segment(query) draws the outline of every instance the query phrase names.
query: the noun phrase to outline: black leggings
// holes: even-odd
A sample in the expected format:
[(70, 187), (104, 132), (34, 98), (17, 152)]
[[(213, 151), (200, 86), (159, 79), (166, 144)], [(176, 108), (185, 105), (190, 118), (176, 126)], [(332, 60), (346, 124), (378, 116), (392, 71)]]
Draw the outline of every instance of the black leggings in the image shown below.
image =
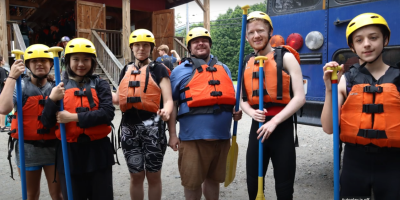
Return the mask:
[[(265, 177), (269, 162), (270, 157), (271, 158), (274, 170), (275, 184), (275, 188), (278, 200), (282, 200), (293, 199), (293, 195), (294, 189), (293, 189), (296, 167), (296, 158), (294, 141), (293, 120), (291, 116), (290, 118), (278, 125), (274, 131), (267, 140), (264, 141), (263, 150), (263, 177)], [(250, 132), (246, 160), (247, 185), (249, 198), (250, 200), (254, 200), (257, 196), (258, 184), (258, 148), (257, 131), (259, 127), (259, 122), (252, 120), (252, 124)], [(268, 121), (273, 117), (266, 117), (266, 121)]]
[(341, 185), (341, 197), (344, 198), (348, 197), (352, 198), (371, 197), (371, 189), (372, 189), (376, 200), (400, 200), (400, 151), (389, 151), (380, 149), (378, 152), (368, 152), (366, 147), (350, 145), (346, 143), (344, 150), (343, 163), (341, 177), (340, 181)]
[[(110, 167), (93, 172), (89, 173), (77, 174), (71, 174), (71, 181), (73, 196), (73, 200), (113, 200), (113, 193), (112, 170), (112, 165)], [(67, 195), (66, 181), (64, 173), (59, 173), (61, 189), (64, 200), (68, 200)]]

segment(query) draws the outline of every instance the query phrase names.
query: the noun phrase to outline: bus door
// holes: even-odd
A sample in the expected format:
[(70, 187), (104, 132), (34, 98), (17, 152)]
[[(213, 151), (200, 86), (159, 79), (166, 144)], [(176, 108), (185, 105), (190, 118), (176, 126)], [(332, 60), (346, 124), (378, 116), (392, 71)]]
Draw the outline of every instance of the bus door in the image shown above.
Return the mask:
[[(331, 58), (327, 56), (328, 50), (328, 46), (327, 41), (328, 37), (327, 32), (328, 12), (325, 0), (268, 0), (267, 14), (270, 16), (274, 27), (273, 35), (281, 35), (285, 40), (285, 45), (298, 46), (297, 51), (299, 52), (301, 60), (301, 66), (303, 77), (303, 83), (306, 94), (307, 103), (303, 107), (303, 113), (298, 119), (299, 123), (317, 126), (320, 126), (320, 117), (325, 95), (322, 68), (326, 62)], [(316, 45), (308, 47), (305, 43), (306, 38), (311, 41), (320, 42), (320, 46)], [(302, 40), (296, 39), (300, 36), (288, 40), (289, 35), (296, 33), (301, 36)]]
[(383, 55), (383, 59), (386, 64), (393, 66), (400, 61), (400, 26), (398, 18), (398, 11), (400, 8), (400, 1), (396, 0), (363, 0), (363, 2), (351, 0), (329, 0), (329, 9), (328, 32), (329, 39), (328, 46), (328, 53), (329, 61), (332, 60), (336, 61), (340, 64), (344, 64), (345, 70), (348, 70), (350, 66), (359, 61), (358, 58), (349, 48), (347, 44), (345, 35), (347, 26), (351, 19), (360, 14), (367, 12), (371, 12), (379, 14), (384, 17), (387, 21), (391, 30), (391, 36), (389, 45), (385, 49)]

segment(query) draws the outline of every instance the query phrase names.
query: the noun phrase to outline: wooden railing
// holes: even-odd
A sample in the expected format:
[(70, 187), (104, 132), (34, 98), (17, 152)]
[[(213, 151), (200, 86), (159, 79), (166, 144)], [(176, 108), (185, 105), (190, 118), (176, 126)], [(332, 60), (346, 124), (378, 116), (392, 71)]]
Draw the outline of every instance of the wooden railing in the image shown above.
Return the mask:
[(112, 85), (116, 88), (118, 88), (119, 75), (120, 75), (122, 68), (123, 70), (123, 65), (119, 62), (115, 55), (111, 51), (99, 35), (96, 30), (92, 30), (92, 42), (93, 42), (96, 49), (97, 56), (97, 60), (99, 65), (102, 69), (110, 81)]
[(185, 43), (184, 45), (183, 37), (174, 37), (174, 48), (175, 50), (181, 58), (186, 57), (187, 55), (188, 50), (187, 49)]
[(12, 21), (7, 21), (7, 25), (10, 27), (7, 32), (9, 40), (9, 47), (8, 47), (10, 52), (15, 49), (18, 49), (25, 52), (26, 48), (19, 26), (16, 22)]
[(120, 31), (113, 30), (109, 30), (91, 29), (93, 30), (97, 32), (97, 33), (107, 46), (110, 50), (117, 58), (122, 57), (122, 45), (121, 47), (122, 39), (122, 32)]

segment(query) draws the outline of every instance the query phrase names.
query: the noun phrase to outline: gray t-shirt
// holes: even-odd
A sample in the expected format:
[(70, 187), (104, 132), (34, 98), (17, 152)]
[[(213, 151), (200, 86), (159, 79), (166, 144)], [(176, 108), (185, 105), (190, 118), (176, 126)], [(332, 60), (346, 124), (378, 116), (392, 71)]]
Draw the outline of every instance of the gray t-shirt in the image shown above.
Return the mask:
[[(32, 144), (24, 143), (25, 161), (25, 167), (30, 167), (47, 165), (56, 163), (55, 162), (55, 154), (56, 152), (55, 147), (36, 147)], [(14, 143), (15, 145), (15, 161), (18, 166), (20, 166), (19, 151), (18, 139), (17, 141), (16, 139)], [(16, 86), (14, 92), (13, 97), (14, 107), (16, 107), (17, 101), (17, 95)], [(40, 88), (41, 91), (44, 92), (50, 87), (52, 87), (52, 84), (45, 84), (45, 86)], [(23, 78), (21, 81), (21, 87), (23, 91), (24, 89), (25, 83)]]

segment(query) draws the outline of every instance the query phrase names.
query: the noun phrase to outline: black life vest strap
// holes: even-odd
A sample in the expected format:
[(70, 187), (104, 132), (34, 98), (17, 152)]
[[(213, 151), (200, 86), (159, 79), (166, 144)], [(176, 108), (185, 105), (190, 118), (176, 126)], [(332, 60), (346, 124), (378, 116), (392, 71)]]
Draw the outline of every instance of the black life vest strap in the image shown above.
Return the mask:
[(89, 111), (90, 109), (87, 107), (78, 107), (75, 109), (76, 113), (80, 113)]
[[(259, 96), (259, 90), (253, 90), (252, 95), (253, 96)], [(268, 91), (265, 89), (263, 89), (264, 96), (267, 95), (268, 95)]]
[(381, 93), (383, 92), (383, 88), (380, 86), (377, 87), (373, 85), (369, 85), (371, 86), (365, 86), (363, 89), (364, 92), (369, 93)]
[(234, 105), (216, 105), (219, 107), (215, 108), (215, 106), (207, 106), (199, 107), (189, 108), (189, 112), (186, 113), (180, 116), (178, 116), (178, 118), (183, 116), (186, 115), (206, 114), (218, 114), (225, 111), (226, 112), (233, 112)]
[(149, 80), (150, 72), (150, 67), (151, 69), (154, 65), (154, 63), (152, 62), (150, 63), (149, 63), (146, 69), (145, 82), (145, 84), (143, 92), (146, 93)]
[(13, 170), (11, 161), (12, 153), (13, 149), (14, 151), (14, 143), (15, 139), (12, 138), (10, 134), (12, 133), (9, 133), (8, 146), (8, 154), (7, 159), (8, 159), (11, 172), (11, 176), (10, 176), (14, 181), (15, 179), (13, 177)]
[(385, 131), (383, 130), (366, 129), (359, 129), (359, 131), (357, 135), (358, 136), (365, 137), (363, 138), (380, 139), (387, 139), (387, 136)]
[(383, 105), (384, 104), (363, 104), (363, 108), (362, 112), (367, 113), (380, 113), (384, 112)]
[(275, 50), (276, 57), (275, 59), (277, 71), (277, 100), (282, 100), (282, 79), (283, 61), (283, 50), (281, 47), (277, 47)]
[(89, 102), (90, 108), (92, 108), (96, 106), (96, 104), (94, 102), (92, 93), (90, 84), (86, 84), (86, 94)]
[(46, 99), (42, 99), (40, 100), (39, 101), (39, 105), (45, 105)]

